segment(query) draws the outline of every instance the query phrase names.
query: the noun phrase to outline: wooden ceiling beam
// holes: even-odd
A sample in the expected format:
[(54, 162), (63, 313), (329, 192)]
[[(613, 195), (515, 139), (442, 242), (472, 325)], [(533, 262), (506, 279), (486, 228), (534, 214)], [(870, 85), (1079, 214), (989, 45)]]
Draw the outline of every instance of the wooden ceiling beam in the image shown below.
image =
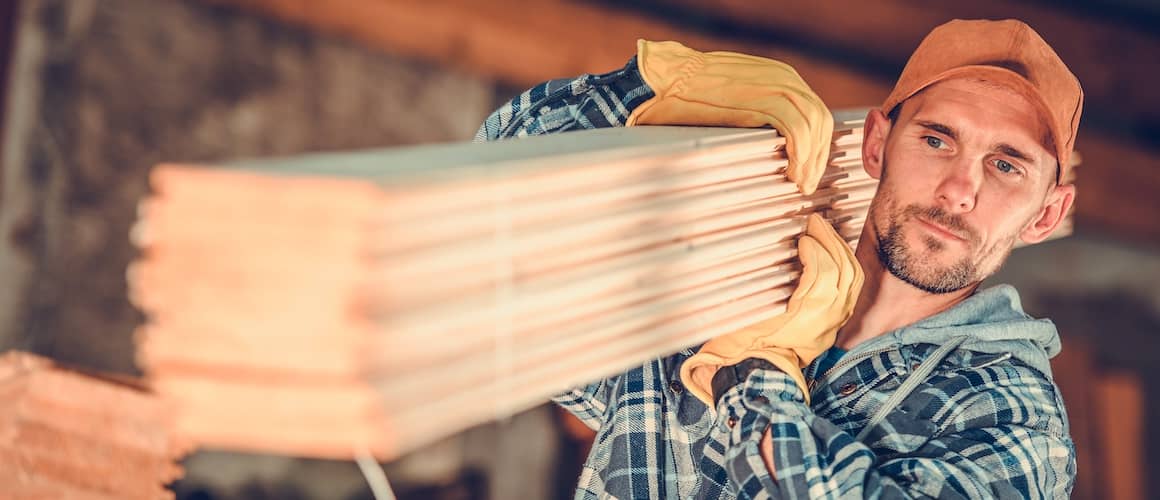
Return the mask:
[(635, 53), (636, 39), (677, 40), (700, 50), (734, 50), (778, 59), (793, 65), (832, 108), (862, 106), (886, 98), (889, 81), (876, 81), (839, 64), (819, 60), (782, 47), (750, 44), (695, 33), (652, 18), (610, 8), (565, 1), (508, 0), (503, 2), (477, 2), (469, 0), (267, 0), (203, 0), (215, 4), (231, 5), (273, 16), (287, 22), (346, 37), (394, 54), (438, 62), (516, 86), (527, 87), (545, 80), (588, 73), (604, 73), (620, 67)]
[(1119, 139), (1089, 131), (1081, 131), (1077, 138), (1076, 147), (1082, 156), (1082, 167), (1078, 172), (1076, 204), (1077, 226), (1086, 232), (1095, 232), (1142, 244), (1154, 248), (1160, 248), (1160, 158), (1157, 152), (1142, 149)]

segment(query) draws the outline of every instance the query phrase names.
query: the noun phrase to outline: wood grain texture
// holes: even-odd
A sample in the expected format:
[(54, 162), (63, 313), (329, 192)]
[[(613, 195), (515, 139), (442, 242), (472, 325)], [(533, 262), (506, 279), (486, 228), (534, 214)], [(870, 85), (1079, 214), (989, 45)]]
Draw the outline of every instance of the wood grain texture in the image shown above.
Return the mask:
[(172, 498), (173, 494), (164, 487), (181, 476), (183, 470), (176, 462), (188, 449), (175, 439), (169, 428), (169, 413), (158, 397), (137, 387), (61, 368), (46, 359), (10, 350), (0, 356), (0, 392), (6, 404), (0, 409), (0, 490), (6, 498), (126, 498), (141, 499)]

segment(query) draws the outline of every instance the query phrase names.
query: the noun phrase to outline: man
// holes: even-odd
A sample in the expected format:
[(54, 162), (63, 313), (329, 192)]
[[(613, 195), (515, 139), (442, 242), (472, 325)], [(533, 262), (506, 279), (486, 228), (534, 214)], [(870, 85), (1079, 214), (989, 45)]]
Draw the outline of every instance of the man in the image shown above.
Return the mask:
[[(846, 498), (850, 497), (1037, 498), (1069, 496), (1075, 477), (1074, 450), (1061, 397), (1052, 380), (1048, 359), (1061, 348), (1052, 323), (1023, 313), (1016, 290), (1005, 285), (977, 291), (980, 282), (998, 269), (1016, 242), (1042, 242), (1058, 225), (1071, 206), (1075, 187), (1063, 184), (1083, 102), (1079, 83), (1045, 42), (1025, 23), (1010, 21), (953, 21), (937, 28), (919, 45), (885, 104), (867, 114), (862, 154), (866, 172), (881, 180), (856, 251), (858, 278), (829, 291), (833, 305), (799, 304), (802, 317), (783, 318), (768, 328), (748, 329), (569, 392), (555, 399), (599, 433), (579, 481), (577, 498)], [(641, 115), (664, 115), (650, 123), (756, 126), (755, 115), (788, 136), (792, 178), (806, 193), (829, 150), (818, 151), (818, 137), (828, 137), (826, 110), (795, 74), (779, 63), (735, 54), (697, 53), (683, 47), (642, 42), (636, 58), (614, 73), (547, 82), (518, 97), (488, 118), (477, 139), (484, 140), (642, 122)], [(806, 262), (805, 247), (799, 247), (804, 265), (823, 273), (842, 269), (842, 250), (827, 247), (821, 261)], [(811, 226), (807, 233), (826, 246), (828, 229)]]

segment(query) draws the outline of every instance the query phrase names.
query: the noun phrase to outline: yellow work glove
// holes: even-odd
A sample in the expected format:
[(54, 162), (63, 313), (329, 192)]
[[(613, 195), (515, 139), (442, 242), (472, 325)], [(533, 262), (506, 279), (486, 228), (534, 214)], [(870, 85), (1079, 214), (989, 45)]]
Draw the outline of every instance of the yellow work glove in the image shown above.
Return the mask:
[(656, 95), (636, 108), (628, 118), (627, 125), (685, 125), (751, 127), (771, 126), (785, 137), (788, 162), (787, 177), (797, 184), (803, 194), (813, 194), (827, 165), (833, 130), (833, 118), (826, 106), (790, 65), (770, 59), (731, 52), (699, 52), (676, 42), (654, 42), (638, 40), (638, 65), (644, 79)]
[(833, 345), (837, 331), (851, 315), (863, 282), (862, 271), (849, 246), (822, 217), (816, 214), (810, 214), (805, 232), (798, 241), (798, 255), (803, 267), (800, 283), (790, 298), (785, 312), (772, 318), (709, 340), (698, 352), (683, 363), (680, 374), (682, 380), (692, 393), (711, 407), (715, 406), (711, 380), (720, 368), (737, 364), (749, 358), (764, 359), (791, 376), (802, 389), (808, 404), (809, 392), (801, 370)]

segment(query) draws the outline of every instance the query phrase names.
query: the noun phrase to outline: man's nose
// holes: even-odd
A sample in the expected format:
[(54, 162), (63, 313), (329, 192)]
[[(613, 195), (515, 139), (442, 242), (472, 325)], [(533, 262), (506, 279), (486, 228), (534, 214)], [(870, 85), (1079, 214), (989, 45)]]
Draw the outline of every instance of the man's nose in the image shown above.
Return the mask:
[(968, 161), (956, 161), (953, 165), (949, 165), (937, 189), (937, 202), (946, 210), (953, 213), (964, 213), (972, 211), (975, 205), (979, 188), (982, 181), (982, 169)]

